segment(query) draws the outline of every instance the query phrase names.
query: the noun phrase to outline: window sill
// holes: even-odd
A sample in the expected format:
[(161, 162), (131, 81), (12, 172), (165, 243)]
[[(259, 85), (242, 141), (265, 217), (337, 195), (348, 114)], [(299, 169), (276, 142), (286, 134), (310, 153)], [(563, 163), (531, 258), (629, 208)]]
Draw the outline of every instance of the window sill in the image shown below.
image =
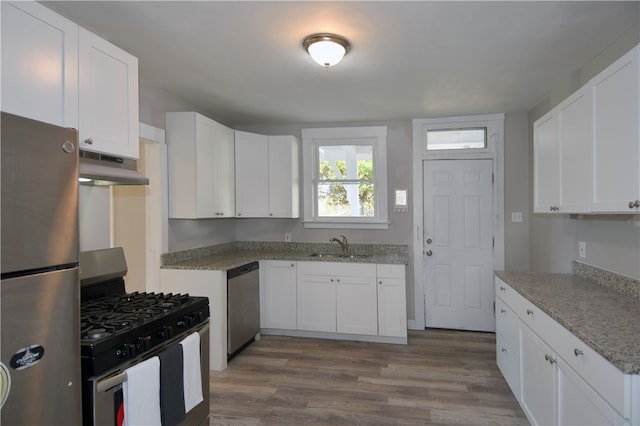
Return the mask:
[(304, 228), (317, 229), (366, 229), (383, 230), (387, 230), (389, 226), (389, 222), (369, 222), (365, 223), (361, 222), (349, 222), (327, 221), (303, 221)]

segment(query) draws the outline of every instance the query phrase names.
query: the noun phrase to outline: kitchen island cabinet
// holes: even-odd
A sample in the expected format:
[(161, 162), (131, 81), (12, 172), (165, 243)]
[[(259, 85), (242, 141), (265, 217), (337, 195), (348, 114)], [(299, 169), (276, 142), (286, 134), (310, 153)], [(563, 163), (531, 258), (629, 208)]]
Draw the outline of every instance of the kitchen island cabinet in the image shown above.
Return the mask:
[[(627, 334), (634, 337), (623, 340), (624, 350), (637, 344), (633, 329), (624, 325), (629, 321), (634, 322), (633, 318), (614, 319), (616, 315), (637, 317), (637, 300), (625, 300), (625, 296), (615, 294), (583, 279), (557, 274), (548, 275), (536, 274), (500, 273), (505, 280), (517, 284), (518, 292), (498, 276), (495, 281), (496, 305), (497, 363), (515, 394), (531, 424), (638, 424), (640, 417), (640, 404), (637, 397), (640, 393), (640, 377), (633, 363), (620, 361), (624, 368), (637, 373), (624, 373), (557, 321), (564, 321), (591, 342), (610, 340), (610, 336), (594, 335), (602, 325), (614, 327), (611, 334), (623, 336)], [(598, 312), (602, 319), (595, 319), (593, 309), (597, 306), (601, 309), (603, 300), (618, 308), (618, 312)], [(618, 361), (613, 339), (606, 348), (595, 345)], [(502, 349), (518, 354), (517, 359), (504, 360)], [(515, 313), (508, 323), (503, 316)], [(604, 321), (599, 327), (590, 323)], [(567, 312), (557, 309), (566, 305)], [(559, 320), (552, 318), (549, 313), (555, 315)], [(524, 295), (532, 295), (532, 301)], [(519, 345), (518, 349), (512, 349), (515, 344)]]
[(216, 218), (235, 217), (234, 131), (196, 112), (168, 112), (166, 116), (166, 136), (168, 148), (169, 190), (169, 217), (183, 219)]

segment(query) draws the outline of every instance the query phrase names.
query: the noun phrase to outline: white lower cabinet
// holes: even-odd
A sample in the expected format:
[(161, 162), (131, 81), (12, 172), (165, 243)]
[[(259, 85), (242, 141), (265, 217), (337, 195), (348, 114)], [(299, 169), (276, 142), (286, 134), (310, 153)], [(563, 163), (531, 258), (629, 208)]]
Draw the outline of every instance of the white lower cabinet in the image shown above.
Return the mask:
[(297, 329), (301, 330), (373, 335), (377, 335), (377, 307), (376, 264), (357, 264), (326, 262), (297, 262)]
[(500, 297), (495, 297), (496, 324), (496, 338), (497, 364), (502, 373), (515, 396), (519, 401), (521, 393), (520, 372), (520, 341), (518, 319), (515, 313), (505, 303)]
[(406, 338), (407, 336), (406, 295), (405, 265), (387, 265), (379, 264), (377, 267), (378, 325), (378, 335), (383, 336), (399, 337)]
[(261, 328), (268, 328), (290, 330), (296, 330), (296, 306), (297, 302), (296, 295), (296, 262), (290, 261), (278, 261), (264, 260), (260, 262), (260, 298)]
[(625, 375), (609, 362), (583, 343), (566, 329), (528, 301), (500, 279), (496, 277), (496, 336), (497, 364), (530, 422), (535, 425), (613, 425), (638, 424), (639, 401), (634, 400), (634, 393), (638, 392), (637, 380), (630, 375)]
[(210, 353), (209, 370), (221, 371), (227, 368), (227, 280), (225, 271), (213, 270), (165, 269), (160, 270), (160, 291), (166, 293), (187, 293), (192, 296), (208, 297), (209, 301), (210, 315), (209, 321), (210, 327)]
[(556, 378), (555, 369), (552, 363), (552, 350), (525, 326), (520, 328), (521, 344), (520, 352), (521, 358), (521, 370), (522, 378), (521, 403), (523, 410), (531, 422), (538, 425), (550, 425), (557, 424), (556, 420)]

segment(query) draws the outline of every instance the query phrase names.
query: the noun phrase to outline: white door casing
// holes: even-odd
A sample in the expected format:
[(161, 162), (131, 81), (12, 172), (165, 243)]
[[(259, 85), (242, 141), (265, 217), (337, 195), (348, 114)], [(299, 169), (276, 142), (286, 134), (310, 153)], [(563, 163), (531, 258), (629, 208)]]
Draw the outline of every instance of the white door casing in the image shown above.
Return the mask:
[[(409, 248), (412, 252), (414, 278), (413, 289), (414, 294), (413, 315), (409, 311), (408, 328), (419, 330), (425, 327), (424, 279), (424, 261), (425, 241), (423, 229), (424, 218), (423, 209), (423, 161), (430, 159), (492, 159), (494, 177), (492, 215), (493, 234), (495, 245), (493, 252), (493, 270), (505, 270), (504, 207), (504, 114), (491, 114), (486, 115), (463, 116), (431, 119), (416, 119), (412, 120), (413, 128), (413, 178), (412, 182), (413, 194), (413, 238)], [(485, 149), (428, 152), (425, 148), (426, 132), (432, 129), (482, 128), (487, 127), (487, 145)]]
[(424, 218), (425, 314), (426, 327), (486, 331), (495, 331), (493, 288), (492, 169), (492, 160), (488, 159), (473, 160), (428, 160), (424, 162)]

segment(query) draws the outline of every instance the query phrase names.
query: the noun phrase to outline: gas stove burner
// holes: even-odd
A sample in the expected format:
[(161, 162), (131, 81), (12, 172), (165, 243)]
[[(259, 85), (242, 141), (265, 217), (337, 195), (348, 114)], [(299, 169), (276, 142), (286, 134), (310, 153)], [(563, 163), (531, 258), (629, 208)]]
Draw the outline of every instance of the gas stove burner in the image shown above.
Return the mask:
[(89, 330), (85, 333), (84, 337), (88, 340), (95, 340), (100, 339), (111, 334), (111, 332), (110, 332), (104, 328), (97, 328)]
[(135, 292), (103, 295), (99, 297), (85, 298), (81, 305), (81, 353), (83, 360), (83, 375), (87, 377), (100, 374), (165, 344), (169, 340), (187, 335), (192, 329), (209, 320), (208, 298), (185, 294), (144, 293)]

